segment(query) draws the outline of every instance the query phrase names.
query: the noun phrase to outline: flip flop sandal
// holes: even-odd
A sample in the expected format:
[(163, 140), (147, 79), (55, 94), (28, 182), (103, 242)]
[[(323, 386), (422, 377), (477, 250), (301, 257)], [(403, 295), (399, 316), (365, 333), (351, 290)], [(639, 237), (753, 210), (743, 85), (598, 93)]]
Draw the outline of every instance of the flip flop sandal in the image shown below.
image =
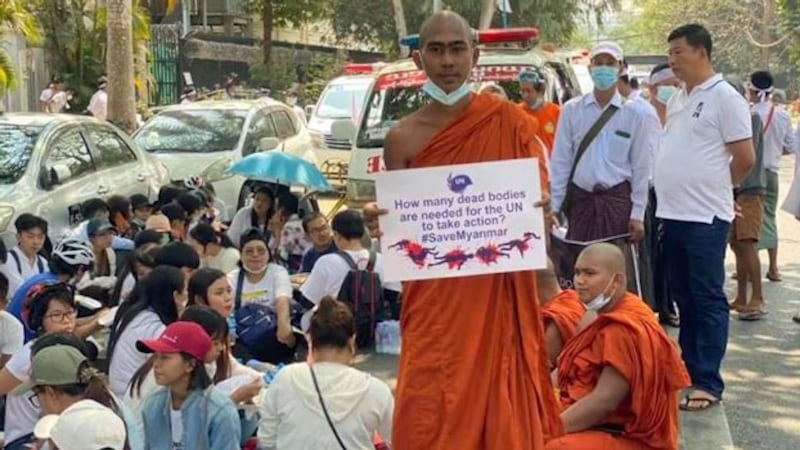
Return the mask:
[(740, 312), (737, 319), (744, 321), (757, 321), (763, 318), (767, 313), (766, 311), (748, 311), (744, 312)]
[[(706, 410), (720, 403), (720, 399), (711, 399), (703, 397), (696, 397), (686, 396), (684, 399), (686, 403), (682, 402), (679, 406), (679, 410), (690, 412), (694, 412)], [(688, 404), (692, 402), (702, 402), (701, 406), (695, 407), (690, 407)]]
[(774, 276), (768, 273), (767, 272), (766, 277), (770, 282), (782, 282), (782, 278), (779, 274), (779, 276)]

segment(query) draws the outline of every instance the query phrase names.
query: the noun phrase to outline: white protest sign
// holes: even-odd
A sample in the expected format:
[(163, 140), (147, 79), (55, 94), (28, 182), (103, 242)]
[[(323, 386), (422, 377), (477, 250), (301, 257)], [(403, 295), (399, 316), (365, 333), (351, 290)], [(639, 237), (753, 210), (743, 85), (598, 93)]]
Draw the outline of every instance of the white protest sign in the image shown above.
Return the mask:
[(376, 177), (377, 204), (390, 212), (380, 218), (384, 281), (399, 281), (444, 278), (539, 269), (546, 267), (546, 254), (543, 211), (533, 205), (541, 199), (538, 159), (519, 159), (503, 161), (383, 172)]

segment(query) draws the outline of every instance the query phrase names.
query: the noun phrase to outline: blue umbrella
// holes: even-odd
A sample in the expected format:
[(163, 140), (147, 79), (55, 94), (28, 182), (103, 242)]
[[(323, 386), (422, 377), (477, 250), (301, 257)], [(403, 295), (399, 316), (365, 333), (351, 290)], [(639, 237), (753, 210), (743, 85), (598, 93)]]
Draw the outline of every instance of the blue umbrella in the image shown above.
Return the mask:
[(268, 151), (251, 154), (239, 161), (229, 168), (230, 173), (243, 176), (251, 179), (292, 186), (298, 186), (313, 190), (324, 191), (333, 191), (333, 189), (323, 174), (317, 169), (315, 165), (303, 159), (278, 151)]

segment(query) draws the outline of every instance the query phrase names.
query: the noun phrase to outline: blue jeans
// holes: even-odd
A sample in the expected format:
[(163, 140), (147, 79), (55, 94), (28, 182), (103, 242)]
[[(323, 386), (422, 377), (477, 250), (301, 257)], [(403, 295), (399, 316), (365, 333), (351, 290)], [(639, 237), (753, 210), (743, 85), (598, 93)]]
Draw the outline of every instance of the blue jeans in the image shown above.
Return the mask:
[(723, 291), (725, 250), (730, 226), (729, 222), (715, 218), (711, 224), (670, 220), (663, 220), (665, 249), (670, 291), (680, 309), (680, 330), (679, 341), (682, 351), (682, 355), (694, 387), (707, 392), (721, 399), (724, 385), (719, 369), (727, 347), (729, 323), (729, 310), (727, 298)]

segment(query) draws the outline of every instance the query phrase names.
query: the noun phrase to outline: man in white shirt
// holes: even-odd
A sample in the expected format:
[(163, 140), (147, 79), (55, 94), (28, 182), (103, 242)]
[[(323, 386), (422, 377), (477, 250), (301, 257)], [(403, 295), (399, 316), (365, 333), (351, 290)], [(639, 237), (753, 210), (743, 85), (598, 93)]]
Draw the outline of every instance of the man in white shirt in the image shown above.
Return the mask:
[(769, 260), (769, 266), (767, 277), (770, 281), (779, 282), (781, 277), (777, 264), (778, 236), (776, 218), (776, 211), (779, 192), (779, 172), (781, 156), (792, 151), (794, 138), (790, 115), (784, 108), (773, 103), (772, 97), (774, 88), (772, 74), (767, 71), (757, 71), (752, 74), (750, 80), (750, 99), (753, 104), (751, 111), (761, 117), (764, 152), (764, 166), (766, 170), (767, 186), (764, 202), (764, 212), (762, 226), (762, 232), (758, 242), (758, 250), (768, 250)]
[(87, 108), (90, 113), (99, 120), (104, 121), (107, 119), (107, 94), (106, 90), (107, 86), (107, 80), (105, 75), (98, 80), (98, 89), (91, 98), (89, 105)]
[(47, 236), (48, 224), (45, 219), (28, 213), (23, 213), (14, 222), (17, 233), (17, 245), (9, 250), (6, 262), (0, 267), (0, 271), (7, 277), (9, 285), (9, 295), (13, 296), (22, 284), (31, 277), (49, 271), (48, 261), (40, 253), (44, 245)]
[[(551, 164), (551, 182), (553, 210), (565, 213), (568, 223), (567, 238), (580, 241), (591, 241), (630, 233), (632, 242), (642, 240), (644, 233), (643, 222), (647, 203), (652, 147), (657, 145), (658, 126), (653, 113), (647, 114), (649, 106), (637, 101), (626, 102), (617, 90), (623, 56), (621, 48), (616, 43), (602, 42), (591, 51), (591, 72), (595, 88), (593, 92), (569, 101), (562, 110), (553, 150)], [(600, 127), (596, 134), (589, 131)]]
[(298, 100), (297, 92), (293, 90), (286, 91), (285, 99), (285, 103), (292, 108), (294, 112), (298, 119), (304, 126), (307, 125), (307, 120), (306, 115), (304, 109), (297, 104)]
[(731, 223), (735, 215), (733, 191), (747, 176), (755, 163), (750, 112), (746, 100), (720, 75), (715, 73), (711, 64), (712, 41), (709, 33), (702, 25), (690, 24), (674, 29), (669, 36), (669, 61), (674, 73), (684, 84), (670, 99), (667, 108), (667, 120), (657, 156), (654, 181), (658, 202), (657, 216), (663, 220), (664, 239), (671, 292), (678, 304), (681, 313), (679, 343), (694, 389), (681, 404), (682, 409), (694, 411), (707, 409), (721, 400), (724, 386), (719, 370), (726, 349), (729, 323), (729, 305), (723, 289), (725, 251)]

